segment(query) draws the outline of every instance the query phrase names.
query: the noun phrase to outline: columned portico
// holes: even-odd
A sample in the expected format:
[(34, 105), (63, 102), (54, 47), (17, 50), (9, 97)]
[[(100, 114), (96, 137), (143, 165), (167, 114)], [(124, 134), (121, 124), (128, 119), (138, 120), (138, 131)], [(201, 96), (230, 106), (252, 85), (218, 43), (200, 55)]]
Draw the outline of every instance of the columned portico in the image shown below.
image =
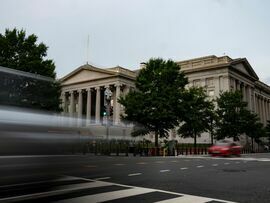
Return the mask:
[[(107, 88), (111, 90), (112, 94), (111, 99), (112, 102), (110, 112), (114, 114), (109, 117), (113, 124), (121, 125), (121, 113), (123, 113), (123, 109), (118, 101), (122, 91), (124, 95), (133, 87), (136, 76), (134, 72), (124, 68), (120, 67), (116, 67), (108, 69), (101, 69), (87, 64), (80, 67), (62, 79), (62, 96), (62, 107), (64, 112), (68, 112), (70, 117), (78, 117), (78, 125), (82, 126), (95, 125), (103, 125), (107, 118), (107, 112), (105, 112), (106, 107), (106, 103), (104, 100), (105, 89)], [(64, 98), (64, 92), (69, 93), (70, 96), (66, 95)], [(67, 109), (66, 107), (70, 107)]]

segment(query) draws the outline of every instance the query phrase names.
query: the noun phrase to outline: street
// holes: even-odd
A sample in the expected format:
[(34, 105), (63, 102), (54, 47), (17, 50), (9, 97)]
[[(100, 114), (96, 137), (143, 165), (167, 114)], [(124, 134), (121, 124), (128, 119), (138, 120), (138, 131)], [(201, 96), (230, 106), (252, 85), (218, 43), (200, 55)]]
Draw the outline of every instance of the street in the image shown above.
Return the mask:
[(0, 158), (0, 170), (1, 174), (0, 183), (0, 200), (4, 202), (79, 202), (156, 202), (160, 201), (167, 202), (257, 202), (261, 203), (270, 201), (270, 180), (269, 176), (270, 166), (270, 154), (252, 154), (239, 157), (223, 158), (214, 158), (206, 156), (151, 157), (99, 156), (87, 155), (53, 156), (4, 156)]

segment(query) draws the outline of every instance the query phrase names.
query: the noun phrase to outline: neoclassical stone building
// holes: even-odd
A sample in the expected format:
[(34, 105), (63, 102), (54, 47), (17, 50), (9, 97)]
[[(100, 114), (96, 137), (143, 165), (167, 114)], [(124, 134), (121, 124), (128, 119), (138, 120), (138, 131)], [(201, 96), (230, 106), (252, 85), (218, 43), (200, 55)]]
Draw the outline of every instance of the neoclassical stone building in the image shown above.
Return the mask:
[[(64, 114), (75, 117), (86, 119), (82, 126), (97, 125), (104, 123), (104, 117), (102, 113), (104, 106), (104, 90), (109, 89), (112, 91), (111, 104), (113, 112), (111, 119), (115, 125), (123, 126), (120, 119), (120, 115), (124, 113), (123, 108), (116, 100), (119, 96), (127, 93), (131, 88), (135, 88), (134, 81), (139, 70), (133, 71), (118, 66), (118, 67), (103, 69), (87, 64), (78, 68), (61, 79), (62, 93), (62, 97)], [(227, 56), (223, 56), (219, 57), (212, 55), (203, 57), (177, 62), (188, 78), (189, 82), (188, 87), (193, 86), (201, 86), (205, 88), (209, 97), (213, 98), (218, 97), (221, 91), (229, 91), (238, 90), (242, 91), (244, 99), (248, 104), (248, 108), (258, 114), (263, 124), (269, 119), (270, 107), (269, 109), (270, 93), (270, 87), (259, 80), (254, 70), (246, 58), (241, 58), (233, 59)], [(170, 138), (173, 139), (180, 139), (181, 142), (192, 142), (192, 139), (182, 139), (178, 137), (173, 129)], [(209, 135), (205, 134), (197, 142), (208, 143), (210, 140)], [(125, 135), (129, 132), (125, 130)]]

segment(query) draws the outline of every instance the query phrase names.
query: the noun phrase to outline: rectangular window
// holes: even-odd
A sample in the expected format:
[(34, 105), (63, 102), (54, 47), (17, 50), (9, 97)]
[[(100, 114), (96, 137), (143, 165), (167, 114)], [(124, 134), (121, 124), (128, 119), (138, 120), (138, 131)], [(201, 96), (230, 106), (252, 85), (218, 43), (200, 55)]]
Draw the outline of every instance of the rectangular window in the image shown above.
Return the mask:
[(197, 87), (201, 85), (201, 81), (199, 80), (194, 80), (193, 82), (193, 86), (197, 86)]
[(213, 86), (214, 84), (213, 78), (207, 78), (206, 81), (206, 85), (209, 86)]

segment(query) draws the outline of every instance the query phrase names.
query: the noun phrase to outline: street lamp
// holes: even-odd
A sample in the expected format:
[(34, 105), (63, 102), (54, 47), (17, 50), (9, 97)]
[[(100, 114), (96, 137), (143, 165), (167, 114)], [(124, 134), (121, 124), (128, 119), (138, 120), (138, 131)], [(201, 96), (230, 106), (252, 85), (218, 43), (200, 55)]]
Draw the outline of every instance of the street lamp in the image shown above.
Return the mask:
[(108, 141), (109, 131), (109, 121), (110, 115), (111, 103), (111, 99), (112, 93), (110, 89), (108, 88), (110, 87), (106, 87), (105, 91), (104, 92), (105, 98), (104, 96), (105, 100), (106, 116), (107, 120), (106, 125), (106, 138)]

